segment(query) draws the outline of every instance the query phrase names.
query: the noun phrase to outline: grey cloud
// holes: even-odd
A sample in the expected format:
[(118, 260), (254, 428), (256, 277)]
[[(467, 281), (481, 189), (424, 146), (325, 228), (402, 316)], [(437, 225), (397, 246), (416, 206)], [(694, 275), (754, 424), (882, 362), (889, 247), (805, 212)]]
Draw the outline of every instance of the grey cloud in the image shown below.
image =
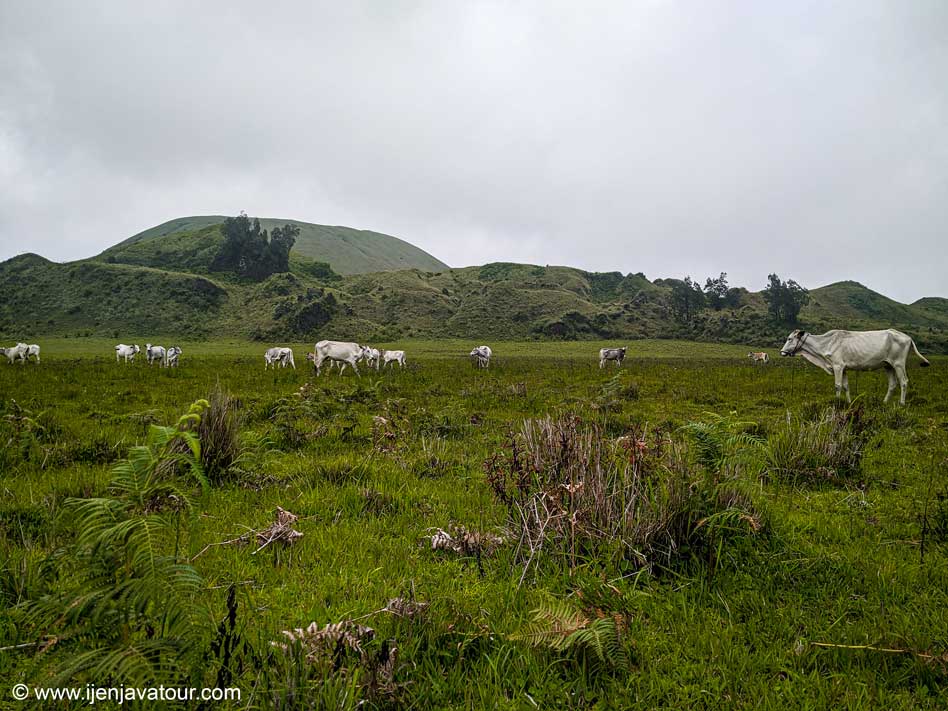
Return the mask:
[(945, 230), (948, 219), (948, 6), (941, 2), (757, 3), (636, 3), (270, 3), (32, 3), (0, 5), (0, 259), (28, 249), (59, 260), (87, 256), (141, 229), (183, 214), (248, 213), (375, 229), (406, 238), (456, 266), (502, 260), (572, 265), (597, 270), (643, 271), (651, 277), (729, 273), (733, 282), (760, 289), (771, 270), (810, 286), (852, 278), (901, 300), (947, 294)]

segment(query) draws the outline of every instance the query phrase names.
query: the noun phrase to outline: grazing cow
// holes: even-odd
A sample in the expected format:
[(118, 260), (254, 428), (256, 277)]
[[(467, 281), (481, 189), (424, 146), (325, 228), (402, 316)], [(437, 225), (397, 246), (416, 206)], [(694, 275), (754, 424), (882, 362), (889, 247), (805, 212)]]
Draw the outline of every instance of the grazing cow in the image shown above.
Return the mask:
[(363, 357), (366, 361), (369, 367), (373, 367), (377, 370), (379, 370), (381, 363), (381, 352), (377, 349), (369, 346), (365, 346), (363, 352)]
[(769, 355), (765, 352), (749, 352), (747, 356), (755, 365), (759, 362), (766, 364), (769, 362)]
[(165, 363), (166, 356), (166, 350), (164, 347), (146, 343), (146, 358), (149, 365), (151, 365), (157, 361), (160, 365)]
[(787, 357), (799, 354), (805, 359), (828, 373), (834, 375), (837, 399), (845, 390), (847, 401), (851, 401), (846, 370), (872, 370), (884, 368), (888, 377), (888, 388), (885, 398), (886, 403), (894, 392), (897, 382), (901, 387), (900, 404), (905, 404), (907, 386), (906, 361), (911, 350), (922, 360), (921, 367), (931, 365), (919, 352), (911, 337), (894, 329), (871, 331), (832, 330), (820, 335), (811, 334), (798, 329), (791, 332), (781, 351), (781, 355)]
[(485, 345), (475, 347), (469, 354), (473, 365), (479, 368), (489, 368), (489, 363), (492, 356), (492, 351), (490, 347)]
[(345, 369), (346, 365), (350, 365), (358, 376), (359, 374), (357, 362), (362, 359), (367, 359), (369, 348), (354, 342), (341, 342), (325, 340), (315, 343), (315, 350), (313, 362), (317, 376), (320, 375), (322, 364), (326, 361), (341, 363), (340, 375)]
[(402, 350), (386, 350), (382, 352), (383, 365), (390, 365), (388, 364), (398, 363), (401, 368), (405, 368), (405, 352)]
[(26, 358), (34, 357), (38, 365), (40, 362), (40, 346), (36, 344), (28, 344), (27, 349)]
[(272, 364), (275, 368), (277, 363), (284, 368), (289, 364), (295, 369), (295, 363), (292, 349), (285, 347), (272, 347), (266, 351), (264, 356), (265, 360), (265, 369), (268, 369)]
[(599, 366), (601, 370), (604, 367), (607, 361), (613, 361), (620, 367), (626, 355), (627, 347), (623, 347), (619, 348), (602, 348), (599, 353), (600, 359)]
[(116, 360), (118, 363), (123, 357), (125, 362), (134, 361), (134, 356), (140, 352), (140, 347), (137, 345), (132, 345), (120, 344), (115, 346)]
[[(12, 347), (1, 349), (3, 353), (8, 359), (11, 364), (18, 360), (22, 363), (25, 363), (27, 359), (30, 346), (21, 342)], [(37, 360), (38, 358), (38, 346), (36, 346), (37, 350)]]
[(167, 351), (165, 361), (165, 367), (177, 367), (180, 354), (183, 352), (181, 348), (177, 346), (172, 346)]

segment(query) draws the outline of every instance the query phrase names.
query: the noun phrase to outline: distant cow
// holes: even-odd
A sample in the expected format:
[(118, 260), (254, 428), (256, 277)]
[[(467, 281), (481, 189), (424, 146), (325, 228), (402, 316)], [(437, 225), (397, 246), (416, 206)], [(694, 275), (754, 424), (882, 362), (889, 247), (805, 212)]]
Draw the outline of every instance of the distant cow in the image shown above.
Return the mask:
[(21, 342), (12, 347), (0, 349), (7, 358), (11, 364), (20, 359), (21, 364), (26, 362), (30, 356), (34, 356), (39, 363), (39, 345), (30, 345)]
[(765, 352), (749, 352), (747, 356), (755, 365), (759, 362), (766, 364), (769, 362), (769, 355)]
[(285, 347), (272, 347), (266, 351), (264, 355), (265, 361), (265, 369), (268, 369), (272, 364), (275, 368), (277, 364), (284, 368), (289, 364), (295, 371), (295, 363), (292, 349)]
[(134, 356), (140, 352), (140, 347), (137, 345), (132, 345), (120, 344), (115, 346), (116, 360), (118, 363), (123, 357), (125, 362), (134, 361)]
[(477, 346), (469, 353), (472, 363), (479, 368), (489, 368), (490, 360), (492, 356), (492, 351), (490, 347), (485, 345)]
[(325, 361), (341, 363), (340, 375), (345, 369), (346, 365), (350, 365), (358, 376), (359, 374), (357, 363), (360, 359), (369, 359), (368, 353), (371, 349), (354, 342), (341, 342), (325, 340), (315, 343), (315, 351), (313, 361), (317, 377), (320, 373), (322, 365)]
[(818, 336), (798, 329), (790, 334), (780, 353), (787, 357), (799, 354), (805, 359), (828, 373), (834, 375), (837, 399), (845, 390), (847, 401), (851, 401), (846, 370), (872, 370), (884, 368), (888, 377), (888, 388), (885, 398), (886, 403), (894, 392), (897, 382), (901, 387), (900, 404), (905, 404), (907, 386), (906, 361), (911, 350), (922, 360), (921, 367), (931, 365), (919, 352), (911, 337), (894, 329), (871, 331), (861, 331), (832, 330)]
[(402, 350), (383, 350), (382, 355), (383, 365), (388, 365), (394, 363), (398, 363), (400, 367), (405, 368), (405, 352)]
[(146, 343), (146, 358), (149, 365), (157, 362), (161, 365), (164, 364), (166, 356), (166, 350), (163, 346), (154, 345)]
[(626, 355), (627, 347), (623, 347), (619, 348), (604, 348), (599, 351), (600, 360), (599, 365), (601, 370), (604, 367), (607, 361), (612, 361), (616, 362), (618, 368), (621, 365)]
[(177, 367), (180, 354), (183, 352), (181, 348), (177, 346), (172, 346), (167, 351), (165, 361), (165, 367)]
[(381, 352), (377, 349), (366, 345), (363, 349), (363, 357), (369, 366), (379, 370), (381, 363)]

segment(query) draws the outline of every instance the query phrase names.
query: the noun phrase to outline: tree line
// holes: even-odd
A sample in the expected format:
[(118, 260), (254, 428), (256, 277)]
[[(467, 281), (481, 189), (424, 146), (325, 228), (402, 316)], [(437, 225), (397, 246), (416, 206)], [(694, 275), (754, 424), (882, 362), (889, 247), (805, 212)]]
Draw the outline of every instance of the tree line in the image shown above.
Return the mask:
[[(675, 280), (671, 286), (670, 304), (675, 319), (681, 323), (691, 323), (702, 309), (707, 308), (718, 310), (725, 308), (734, 308), (740, 305), (742, 293), (739, 288), (729, 287), (726, 273), (722, 271), (717, 278), (708, 277), (703, 287), (689, 275), (682, 280)], [(768, 283), (762, 293), (763, 297), (768, 306), (768, 314), (777, 323), (795, 323), (800, 311), (809, 301), (808, 291), (793, 280), (782, 281), (777, 274), (769, 274)]]

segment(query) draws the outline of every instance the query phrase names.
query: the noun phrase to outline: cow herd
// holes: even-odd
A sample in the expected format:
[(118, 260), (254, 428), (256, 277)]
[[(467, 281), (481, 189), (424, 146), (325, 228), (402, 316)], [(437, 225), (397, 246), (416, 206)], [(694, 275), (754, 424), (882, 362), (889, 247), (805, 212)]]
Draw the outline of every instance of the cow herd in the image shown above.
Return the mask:
[[(837, 398), (844, 394), (850, 399), (847, 371), (884, 369), (888, 378), (888, 388), (885, 401), (889, 400), (897, 386), (901, 387), (900, 404), (905, 403), (908, 380), (906, 373), (906, 360), (911, 352), (920, 358), (922, 367), (930, 365), (929, 361), (920, 353), (911, 337), (897, 330), (859, 331), (834, 330), (818, 335), (798, 329), (791, 332), (780, 353), (787, 358), (798, 355), (834, 377)], [(360, 362), (376, 370), (396, 363), (403, 369), (407, 363), (404, 350), (383, 350), (353, 342), (323, 340), (316, 343), (314, 351), (305, 356), (313, 364), (316, 375), (320, 375), (323, 366), (338, 367), (341, 375), (348, 366), (358, 375)], [(183, 349), (177, 346), (166, 348), (148, 343), (144, 352), (149, 365), (156, 363), (165, 367), (176, 367)], [(23, 365), (32, 358), (37, 364), (41, 361), (39, 345), (20, 342), (14, 346), (0, 349), (0, 355), (5, 355), (11, 364), (19, 360)], [(287, 347), (271, 347), (264, 353), (265, 368), (295, 366), (293, 351)], [(625, 359), (627, 347), (599, 349), (599, 368), (604, 368), (611, 360), (618, 368)], [(485, 344), (470, 350), (469, 357), (473, 366), (480, 369), (489, 368), (493, 350)], [(116, 362), (132, 362), (141, 350), (138, 345), (119, 344), (114, 347)], [(766, 352), (748, 352), (747, 357), (755, 364), (767, 364), (770, 359)]]
[[(145, 350), (146, 361), (150, 365), (157, 363), (161, 366), (168, 367), (177, 367), (180, 355), (183, 351), (179, 346), (164, 347), (147, 343)], [(134, 362), (135, 356), (142, 351), (138, 345), (119, 344), (114, 347), (116, 362)]]

